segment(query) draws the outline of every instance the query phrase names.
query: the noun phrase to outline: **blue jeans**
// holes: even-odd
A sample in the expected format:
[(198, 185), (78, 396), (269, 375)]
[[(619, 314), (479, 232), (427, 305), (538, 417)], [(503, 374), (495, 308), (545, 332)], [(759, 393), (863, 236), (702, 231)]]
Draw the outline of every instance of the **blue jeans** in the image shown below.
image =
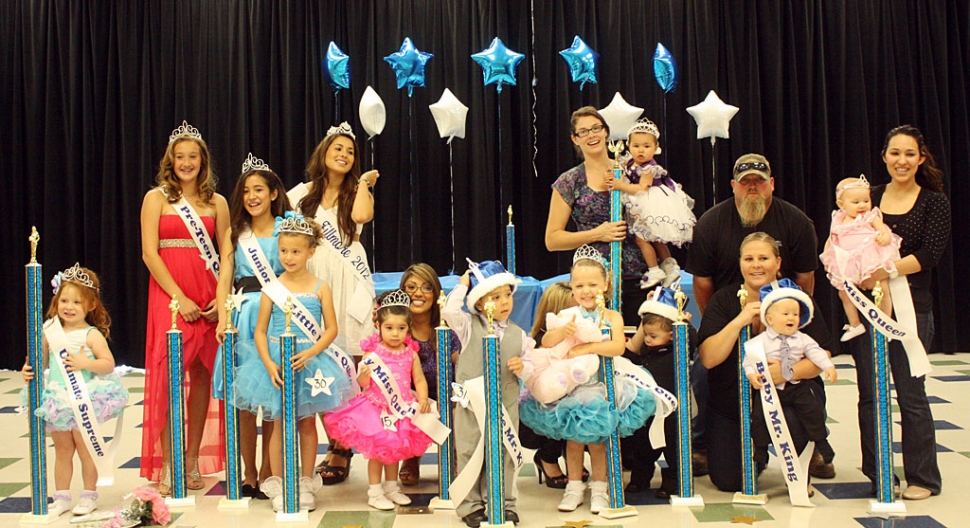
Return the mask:
[[(907, 485), (917, 485), (928, 489), (935, 495), (941, 493), (942, 481), (937, 461), (934, 420), (925, 390), (925, 376), (911, 377), (908, 358), (899, 340), (889, 343), (889, 362), (901, 417), (903, 464)], [(872, 374), (873, 360), (869, 339), (860, 338), (852, 341), (852, 354), (856, 363), (859, 395), (858, 412), (863, 460), (862, 471), (874, 484), (877, 480), (876, 457), (875, 453), (874, 382)], [(917, 313), (917, 333), (925, 348), (929, 350), (935, 330), (933, 317), (931, 313)]]

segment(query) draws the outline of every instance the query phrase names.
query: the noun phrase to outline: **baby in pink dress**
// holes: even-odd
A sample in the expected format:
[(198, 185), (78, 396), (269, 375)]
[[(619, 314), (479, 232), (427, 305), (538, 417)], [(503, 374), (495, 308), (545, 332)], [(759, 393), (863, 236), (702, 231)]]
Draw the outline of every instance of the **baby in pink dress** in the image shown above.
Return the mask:
[[(871, 276), (873, 272), (881, 268), (890, 273), (896, 272), (895, 261), (900, 259), (899, 251), (901, 238), (893, 234), (882, 220), (882, 214), (878, 207), (872, 207), (870, 185), (863, 174), (858, 178), (845, 178), (837, 184), (836, 201), (839, 209), (833, 212), (830, 236), (820, 257), (832, 284), (838, 291), (849, 323), (840, 340), (844, 342), (865, 333), (858, 311), (845, 292), (845, 282), (857, 285)], [(886, 314), (891, 314), (892, 305), (887, 278), (879, 282), (884, 295), (879, 308)]]

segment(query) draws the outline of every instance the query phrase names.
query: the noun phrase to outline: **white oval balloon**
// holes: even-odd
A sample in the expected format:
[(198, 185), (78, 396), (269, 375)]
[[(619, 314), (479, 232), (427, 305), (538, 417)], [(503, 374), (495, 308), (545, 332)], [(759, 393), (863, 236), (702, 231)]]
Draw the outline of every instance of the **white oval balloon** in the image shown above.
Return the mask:
[(433, 115), (436, 122), (440, 137), (445, 138), (447, 136), (449, 145), (454, 137), (465, 138), (465, 127), (468, 108), (447, 88), (445, 88), (441, 97), (436, 103), (429, 105), (430, 110)]
[(381, 98), (371, 86), (367, 86), (359, 105), (359, 115), (362, 126), (365, 131), (369, 135), (368, 139), (371, 139), (382, 132), (386, 123), (386, 108)]

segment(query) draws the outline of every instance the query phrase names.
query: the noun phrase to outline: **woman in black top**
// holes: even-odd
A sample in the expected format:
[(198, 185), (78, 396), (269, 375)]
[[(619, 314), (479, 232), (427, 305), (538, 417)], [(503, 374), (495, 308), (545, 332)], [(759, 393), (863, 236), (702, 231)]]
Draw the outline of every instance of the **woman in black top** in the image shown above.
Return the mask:
[[(948, 243), (950, 235), (950, 203), (943, 191), (942, 173), (926, 146), (921, 132), (913, 126), (903, 125), (891, 130), (887, 135), (881, 154), (891, 179), (891, 183), (872, 188), (872, 200), (883, 212), (884, 221), (893, 233), (902, 237), (901, 258), (895, 262), (898, 275), (907, 275), (916, 314), (917, 333), (926, 350), (930, 349), (934, 333), (931, 286), (932, 268), (936, 266)], [(889, 360), (902, 421), (902, 447), (905, 477), (908, 486), (902, 498), (913, 500), (921, 500), (941, 492), (942, 482), (937, 462), (934, 421), (925, 391), (925, 376), (912, 377), (907, 356), (899, 340), (889, 343)], [(852, 346), (858, 375), (859, 404), (858, 411), (863, 450), (863, 472), (875, 483), (876, 477), (872, 377), (872, 357), (866, 342)], [(870, 289), (874, 283), (890, 276), (881, 269), (861, 285)]]

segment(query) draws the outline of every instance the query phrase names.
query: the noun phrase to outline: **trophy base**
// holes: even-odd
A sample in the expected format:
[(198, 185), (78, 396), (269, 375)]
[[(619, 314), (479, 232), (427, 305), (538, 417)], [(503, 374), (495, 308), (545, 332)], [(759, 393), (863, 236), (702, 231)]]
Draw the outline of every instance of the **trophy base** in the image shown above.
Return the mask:
[(309, 523), (308, 515), (309, 511), (307, 510), (301, 510), (295, 513), (276, 512), (276, 523)]
[(501, 524), (489, 524), (483, 523), (479, 526), (482, 528), (500, 528), (498, 527), (507, 528), (514, 528), (514, 524), (510, 521), (506, 521), (505, 523)]
[(447, 499), (440, 499), (439, 497), (435, 497), (429, 501), (429, 506), (432, 511), (443, 510), (455, 510), (456, 507), (453, 500)]
[(171, 509), (186, 509), (195, 508), (196, 504), (196, 498), (193, 494), (183, 498), (165, 497), (165, 504)]
[(735, 492), (732, 502), (736, 504), (741, 504), (764, 505), (768, 503), (768, 498), (766, 494), (747, 495), (741, 492)]
[(609, 508), (601, 510), (598, 515), (606, 519), (615, 519), (629, 517), (638, 516), (638, 512), (634, 506), (625, 506), (620, 508)]
[(873, 500), (869, 502), (868, 514), (875, 516), (880, 516), (888, 514), (906, 514), (906, 505), (901, 501), (889, 502), (889, 503)]
[(251, 497), (246, 497), (241, 499), (233, 500), (225, 498), (220, 499), (217, 509), (220, 511), (233, 511), (248, 510), (250, 505)]
[(52, 513), (48, 513), (43, 515), (27, 514), (23, 514), (20, 518), (19, 523), (23, 525), (43, 525), (50, 524), (56, 521), (58, 517)]
[(681, 497), (673, 494), (670, 498), (670, 504), (675, 507), (703, 507), (705, 506), (703, 497), (699, 495), (694, 495), (690, 497)]

